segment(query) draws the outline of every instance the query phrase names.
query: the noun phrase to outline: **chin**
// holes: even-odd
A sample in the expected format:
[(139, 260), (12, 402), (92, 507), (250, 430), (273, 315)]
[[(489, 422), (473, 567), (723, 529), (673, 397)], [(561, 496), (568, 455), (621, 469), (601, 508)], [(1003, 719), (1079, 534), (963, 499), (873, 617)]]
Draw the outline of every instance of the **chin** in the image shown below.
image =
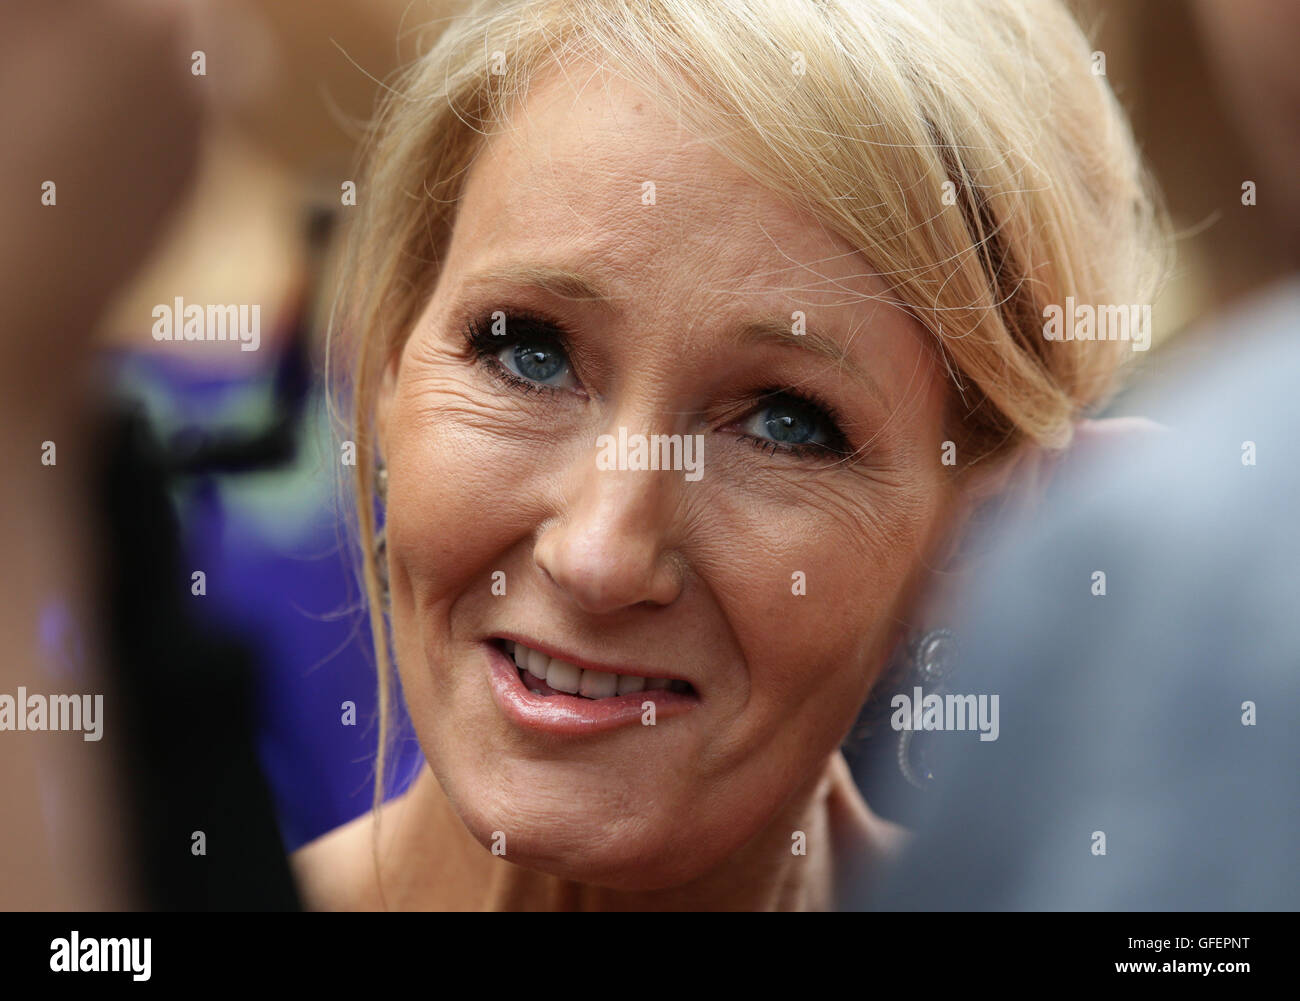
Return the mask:
[(616, 890), (644, 892), (681, 886), (704, 874), (722, 858), (705, 857), (697, 847), (709, 839), (681, 825), (680, 819), (691, 811), (656, 809), (655, 815), (644, 816), (626, 809), (626, 799), (618, 806), (605, 799), (537, 794), (496, 798), (481, 794), (460, 798), (445, 785), (454, 808), (471, 834), (486, 849), (500, 854), (501, 836), (504, 832), (504, 861), (563, 879)]

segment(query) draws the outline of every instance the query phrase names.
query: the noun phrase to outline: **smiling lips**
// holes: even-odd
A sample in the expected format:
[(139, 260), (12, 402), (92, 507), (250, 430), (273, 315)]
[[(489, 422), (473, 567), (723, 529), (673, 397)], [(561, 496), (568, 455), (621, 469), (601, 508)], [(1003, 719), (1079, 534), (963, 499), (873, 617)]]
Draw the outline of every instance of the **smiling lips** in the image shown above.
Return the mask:
[[(643, 676), (603, 670), (595, 665), (584, 668), (567, 660), (544, 653), (515, 640), (496, 638), (484, 644), (487, 655), (489, 686), (495, 702), (509, 721), (525, 730), (557, 737), (583, 737), (637, 725), (651, 730), (702, 705), (697, 689), (684, 680)], [(653, 704), (654, 713), (646, 713), (647, 703)]]
[(691, 686), (683, 681), (657, 677), (647, 677), (580, 668), (573, 664), (513, 641), (504, 641), (504, 652), (513, 659), (519, 671), (521, 680), (528, 689), (535, 694), (546, 696), (564, 693), (596, 700), (648, 690), (668, 690), (684, 694), (692, 692)]

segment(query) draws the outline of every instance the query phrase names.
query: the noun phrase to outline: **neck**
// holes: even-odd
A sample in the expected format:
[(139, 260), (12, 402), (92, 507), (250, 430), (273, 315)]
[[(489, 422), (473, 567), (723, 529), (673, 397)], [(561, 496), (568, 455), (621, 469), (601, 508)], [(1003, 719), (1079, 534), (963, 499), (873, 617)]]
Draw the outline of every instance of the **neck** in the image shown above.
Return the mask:
[[(838, 906), (837, 891), (857, 884), (862, 868), (874, 865), (901, 844), (902, 830), (874, 816), (860, 797), (842, 757), (837, 751), (820, 771), (789, 799), (768, 825), (718, 867), (683, 885), (655, 891), (622, 891), (561, 878), (526, 868), (489, 853), (465, 828), (427, 765), (408, 793), (385, 808), (378, 835), (379, 875), (375, 907), (402, 910), (829, 910)], [(795, 854), (794, 832), (803, 832), (804, 854)]]

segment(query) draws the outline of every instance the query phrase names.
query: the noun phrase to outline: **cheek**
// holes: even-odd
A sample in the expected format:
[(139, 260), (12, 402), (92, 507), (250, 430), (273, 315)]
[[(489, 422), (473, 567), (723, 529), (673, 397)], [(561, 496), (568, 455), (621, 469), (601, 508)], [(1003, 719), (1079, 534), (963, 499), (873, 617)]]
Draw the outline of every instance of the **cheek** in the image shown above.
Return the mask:
[(470, 452), (462, 444), (441, 435), (404, 433), (401, 443), (388, 452), (389, 484), (386, 530), (395, 605), (408, 596), (421, 606), (454, 581), (461, 581), (479, 567), (496, 545), (495, 530), (503, 527), (498, 519), (483, 516), (484, 512), (499, 508), (506, 497), (501, 478), (488, 472), (495, 464), (487, 454)]
[[(890, 649), (906, 610), (900, 607), (917, 570), (940, 511), (940, 486), (918, 478), (915, 482), (880, 485), (851, 481), (838, 485), (823, 481), (784, 504), (718, 512), (731, 528), (725, 575), (718, 580), (719, 598), (741, 644), (751, 688), (747, 710), (756, 726), (773, 725), (805, 733), (835, 720), (850, 722)], [(787, 726), (800, 718), (807, 721), (807, 728)]]
[(530, 529), (529, 499), (540, 468), (545, 423), (517, 405), (511, 407), (479, 384), (479, 374), (464, 360), (416, 357), (405, 358), (391, 408), (391, 433), (385, 448), (389, 472), (388, 544), (393, 573), (395, 602), (403, 582), (411, 588), (417, 604), (425, 605), (454, 588), (464, 588), (474, 574), (483, 574), (485, 589), (490, 583), (493, 562)]
[(542, 451), (537, 445), (537, 423), (522, 416), (519, 407), (508, 407), (476, 378), (479, 374), (468, 361), (407, 351), (391, 399), (384, 453), (388, 471), (387, 537), (394, 646), (406, 704), (428, 753), (443, 763), (456, 751), (438, 707), (452, 701), (471, 707), (454, 724), (489, 733), (493, 718), (466, 696), (463, 686), (477, 684), (470, 673), (442, 669), (464, 655), (456, 622), (481, 620), (480, 612), (492, 599), (493, 573), (518, 564), (509, 558), (529, 538), (535, 524)]

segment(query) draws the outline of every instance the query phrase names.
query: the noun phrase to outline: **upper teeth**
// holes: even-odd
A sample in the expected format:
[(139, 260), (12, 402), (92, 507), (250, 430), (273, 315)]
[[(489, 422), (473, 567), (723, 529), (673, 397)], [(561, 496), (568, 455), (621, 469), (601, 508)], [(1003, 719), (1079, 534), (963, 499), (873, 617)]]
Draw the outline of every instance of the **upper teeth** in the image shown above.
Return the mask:
[[(570, 663), (554, 658), (515, 642), (508, 642), (504, 646), (519, 668), (558, 691), (596, 699), (638, 692), (643, 690), (667, 689), (674, 683), (669, 679), (614, 674), (590, 669), (584, 670)], [(683, 683), (678, 682), (674, 687), (685, 687)]]

